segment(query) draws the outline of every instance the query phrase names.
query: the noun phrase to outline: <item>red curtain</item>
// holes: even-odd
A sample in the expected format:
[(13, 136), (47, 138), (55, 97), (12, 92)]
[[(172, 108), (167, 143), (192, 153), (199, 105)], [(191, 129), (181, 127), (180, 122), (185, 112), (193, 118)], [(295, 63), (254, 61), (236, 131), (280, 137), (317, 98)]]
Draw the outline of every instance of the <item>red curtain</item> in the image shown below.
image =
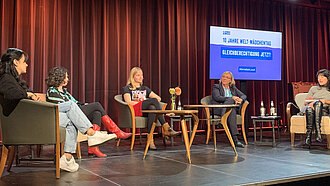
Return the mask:
[(288, 100), (292, 100), (292, 94), (289, 90), (289, 83), (293, 81), (316, 81), (315, 73), (320, 69), (325, 68), (329, 69), (330, 9), (325, 7), (307, 6), (287, 3), (282, 1), (261, 0), (107, 0), (0, 0), (0, 48), (2, 52), (9, 47), (21, 48), (30, 55), (28, 72), (25, 77), (31, 87), (38, 92), (46, 92), (45, 79), (49, 70), (55, 66), (63, 66), (69, 70), (71, 79), (68, 89), (79, 100), (83, 102), (99, 101), (116, 121), (117, 113), (113, 97), (121, 92), (126, 83), (130, 69), (135, 66), (141, 66), (144, 72), (144, 83), (163, 98), (164, 102), (169, 102), (170, 98), (168, 87), (180, 86), (183, 91), (181, 98), (183, 104), (198, 104), (201, 98), (211, 94), (212, 84), (218, 81), (208, 79), (209, 65), (209, 26), (213, 25), (273, 31), (278, 31), (283, 33), (282, 81), (247, 81), (247, 91), (250, 115), (259, 115), (259, 101), (263, 100), (268, 108), (271, 100), (275, 101), (279, 113), (284, 117), (285, 105)]

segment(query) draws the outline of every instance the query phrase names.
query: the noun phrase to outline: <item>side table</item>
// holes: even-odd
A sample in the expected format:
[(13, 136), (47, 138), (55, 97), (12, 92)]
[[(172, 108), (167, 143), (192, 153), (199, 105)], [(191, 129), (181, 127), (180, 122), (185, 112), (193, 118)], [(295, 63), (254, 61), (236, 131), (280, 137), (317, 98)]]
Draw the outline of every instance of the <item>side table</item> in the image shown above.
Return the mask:
[[(281, 118), (280, 116), (251, 116), (252, 121), (253, 119), (254, 135), (254, 144), (256, 144), (258, 143), (256, 139), (256, 123), (259, 122), (271, 122), (272, 128), (272, 145), (274, 148), (277, 144), (276, 145), (275, 132), (275, 122), (276, 122), (278, 130), (278, 139), (280, 143), (280, 134), (279, 125)], [(260, 144), (268, 144), (264, 142), (262, 140), (262, 123), (260, 126)]]
[[(192, 128), (192, 124), (191, 119), (192, 119), (192, 115), (184, 115), (184, 117), (187, 123), (188, 121), (189, 123), (189, 135), (191, 139)], [(169, 116), (170, 118), (170, 123), (172, 130), (173, 128), (173, 123), (175, 122), (179, 122), (181, 121), (180, 116), (176, 115), (172, 115), (174, 116)], [(173, 146), (173, 137), (171, 137), (171, 143)], [(183, 136), (182, 134), (182, 138), (183, 140)]]

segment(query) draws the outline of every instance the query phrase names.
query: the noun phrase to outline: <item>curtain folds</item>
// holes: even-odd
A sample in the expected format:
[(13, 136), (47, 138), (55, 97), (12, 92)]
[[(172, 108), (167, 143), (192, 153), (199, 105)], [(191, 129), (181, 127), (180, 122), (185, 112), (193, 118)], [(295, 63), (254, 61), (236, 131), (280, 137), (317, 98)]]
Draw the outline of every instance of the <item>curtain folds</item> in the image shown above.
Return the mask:
[[(289, 83), (295, 81), (317, 81), (315, 74), (319, 69), (325, 68), (329, 69), (330, 55), (330, 10), (325, 8), (318, 8), (301, 6), (280, 1), (264, 0), (113, 0), (0, 0), (0, 48), (2, 52), (9, 47), (21, 48), (30, 55), (28, 71), (24, 78), (35, 91), (42, 92), (46, 91), (45, 79), (49, 70), (55, 66), (63, 66), (69, 70), (71, 82), (68, 87), (69, 91), (79, 100), (83, 102), (99, 101), (116, 121), (117, 113), (113, 96), (120, 93), (126, 82), (130, 69), (135, 66), (140, 66), (144, 72), (144, 84), (148, 86), (166, 102), (171, 101), (167, 88), (178, 86), (182, 87), (181, 103), (186, 104), (198, 104), (201, 98), (211, 94), (212, 84), (219, 81), (209, 79), (209, 26), (213, 25), (283, 32), (282, 67), (282, 81), (246, 81), (250, 115), (258, 115), (261, 99), (269, 109), (271, 99), (275, 101), (279, 113), (284, 117), (285, 108), (287, 101), (292, 100)], [(238, 81), (238, 86), (243, 82)]]

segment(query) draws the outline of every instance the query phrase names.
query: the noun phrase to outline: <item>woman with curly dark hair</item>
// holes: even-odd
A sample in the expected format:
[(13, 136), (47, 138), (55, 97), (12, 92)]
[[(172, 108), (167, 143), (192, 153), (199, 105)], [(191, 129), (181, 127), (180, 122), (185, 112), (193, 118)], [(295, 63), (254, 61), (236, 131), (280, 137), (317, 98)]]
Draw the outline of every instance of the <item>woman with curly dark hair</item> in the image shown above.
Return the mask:
[(317, 86), (315, 86), (311, 87), (306, 98), (305, 105), (306, 103), (306, 128), (307, 130), (306, 135), (306, 139), (305, 143), (310, 147), (311, 143), (311, 139), (312, 131), (315, 127), (316, 141), (321, 142), (322, 142), (321, 133), (321, 126), (322, 116), (327, 116), (329, 115), (330, 93), (330, 71), (326, 69), (323, 69), (318, 71), (316, 75), (317, 79)]
[[(80, 132), (88, 135), (88, 146), (96, 146), (117, 137), (114, 133), (110, 135), (99, 132), (92, 129), (93, 126), (84, 114), (74, 102), (66, 102), (58, 105), (59, 115), (59, 126), (66, 128), (66, 136), (64, 148), (64, 154), (60, 159), (60, 168), (70, 172), (74, 172), (78, 170), (79, 166), (71, 155), (76, 152), (77, 136), (77, 128)], [(37, 101), (41, 99), (31, 91), (25, 81), (21, 79), (21, 74), (26, 73), (28, 65), (27, 63), (28, 55), (22, 50), (14, 48), (9, 48), (1, 55), (0, 72), (0, 93), (5, 100), (2, 102), (3, 114), (9, 116), (15, 108), (21, 99), (29, 98)]]
[[(126, 139), (132, 135), (131, 133), (126, 133), (119, 129), (119, 128), (107, 114), (102, 106), (99, 102), (87, 103), (83, 103), (79, 102), (69, 93), (65, 87), (69, 81), (67, 69), (60, 67), (56, 67), (51, 69), (46, 80), (48, 86), (47, 95), (47, 101), (55, 103), (60, 103), (68, 101), (72, 101), (78, 104), (83, 112), (93, 124), (94, 130), (100, 130), (101, 123), (103, 123), (109, 131), (116, 134), (118, 138), (122, 139)], [(103, 157), (108, 156), (100, 151), (98, 147), (88, 147), (88, 154), (95, 155), (99, 157)]]

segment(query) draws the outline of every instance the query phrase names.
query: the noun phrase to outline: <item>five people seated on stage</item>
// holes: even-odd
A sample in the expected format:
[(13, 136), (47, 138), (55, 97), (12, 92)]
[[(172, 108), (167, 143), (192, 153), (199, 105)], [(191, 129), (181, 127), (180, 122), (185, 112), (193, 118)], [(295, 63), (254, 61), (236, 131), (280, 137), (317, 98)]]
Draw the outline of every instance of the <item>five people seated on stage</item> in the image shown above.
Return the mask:
[[(148, 133), (150, 132), (155, 116), (155, 114), (151, 113), (146, 114), (142, 114), (140, 110), (160, 110), (162, 109), (160, 105), (161, 98), (149, 88), (143, 85), (143, 73), (142, 69), (138, 67), (135, 67), (131, 69), (127, 84), (123, 89), (123, 98), (128, 104), (133, 105), (134, 110), (136, 116), (143, 116), (143, 115), (148, 117), (147, 121), (147, 125)], [(162, 126), (162, 133), (163, 137), (168, 136), (174, 136), (180, 133), (173, 130), (165, 120), (164, 116), (162, 115), (158, 117), (158, 119)], [(150, 149), (156, 150), (156, 147), (154, 143), (152, 135), (151, 137)]]
[(311, 87), (306, 98), (306, 102), (305, 103), (306, 107), (304, 107), (301, 111), (306, 113), (306, 130), (307, 128), (306, 136), (306, 140), (305, 142), (310, 148), (311, 142), (312, 129), (315, 128), (316, 140), (316, 141), (321, 142), (322, 142), (321, 133), (321, 126), (322, 116), (329, 116), (330, 92), (330, 74), (329, 70), (325, 69), (324, 69), (317, 71), (317, 86), (315, 86)]
[[(60, 160), (60, 168), (70, 172), (74, 172), (78, 170), (79, 166), (75, 161), (71, 154), (76, 152), (77, 138), (77, 130), (84, 134), (88, 134), (88, 153), (93, 154), (99, 157), (106, 157), (96, 146), (109, 140), (117, 138), (124, 139), (129, 137), (133, 134), (122, 132), (107, 114), (99, 102), (89, 103), (79, 103), (64, 87), (68, 85), (69, 78), (66, 68), (56, 67), (50, 71), (46, 81), (48, 86), (47, 95), (47, 100), (54, 103), (58, 104), (59, 112), (59, 125), (66, 128), (66, 138), (64, 148), (64, 154)], [(5, 51), (1, 57), (0, 76), (0, 94), (4, 95), (3, 110), (3, 114), (7, 116), (13, 111), (21, 99), (29, 98), (38, 101), (41, 99), (30, 90), (27, 84), (21, 77), (22, 73), (26, 73), (28, 56), (24, 51), (14, 48), (10, 48)], [(311, 140), (312, 128), (316, 128), (316, 141), (322, 142), (321, 133), (321, 122), (322, 116), (329, 116), (330, 92), (330, 74), (329, 70), (323, 69), (317, 72), (318, 85), (311, 87), (308, 94), (305, 108), (307, 124), (306, 125), (307, 131), (306, 144), (310, 146)], [(142, 69), (137, 66), (131, 69), (127, 84), (123, 89), (122, 95), (124, 100), (129, 104), (133, 105), (136, 116), (148, 116), (147, 124), (148, 132), (150, 132), (155, 116), (155, 114), (150, 113), (142, 115), (141, 110), (161, 110), (160, 102), (161, 98), (149, 88), (143, 85), (143, 74)], [(246, 95), (236, 88), (234, 78), (231, 72), (226, 71), (222, 75), (219, 84), (214, 84), (212, 88), (212, 97), (211, 104), (241, 104), (247, 99)], [(238, 133), (236, 121), (237, 108), (233, 109), (228, 118), (229, 127), (234, 142), (237, 147), (245, 147), (237, 138)], [(174, 136), (179, 134), (171, 128), (162, 115), (158, 119), (162, 126), (162, 136)], [(99, 132), (102, 122), (108, 130), (115, 134), (108, 134)], [(226, 108), (216, 108), (214, 114), (221, 116), (225, 113)], [(150, 148), (156, 149), (152, 136)]]
[[(212, 97), (211, 104), (215, 105), (216, 104), (242, 104), (247, 98), (247, 96), (238, 89), (235, 85), (234, 77), (233, 76), (231, 72), (227, 71), (222, 74), (220, 81), (219, 79), (219, 84), (214, 84), (212, 88)], [(237, 135), (238, 135), (237, 122), (236, 124), (238, 108), (233, 108), (228, 118), (228, 124), (235, 146), (240, 147), (244, 147), (244, 144), (239, 141)], [(227, 108), (218, 108), (214, 109), (214, 114), (217, 115), (221, 116), (225, 113), (226, 109)]]
[[(99, 131), (102, 123), (109, 131), (117, 135), (117, 138), (124, 139), (130, 137), (133, 133), (126, 133), (119, 129), (115, 122), (109, 117), (102, 106), (99, 102), (87, 103), (83, 103), (79, 102), (67, 91), (66, 87), (69, 81), (69, 77), (67, 69), (60, 67), (56, 67), (51, 69), (46, 80), (48, 88), (47, 93), (47, 101), (52, 102), (57, 104), (66, 102), (71, 101), (77, 104), (82, 111), (93, 124), (93, 128), (95, 131)], [(101, 152), (98, 147), (88, 147), (88, 153), (91, 155), (95, 155), (98, 157), (106, 157), (107, 155)]]
[[(117, 137), (114, 133), (110, 135), (93, 130), (93, 126), (88, 119), (75, 102), (69, 101), (58, 104), (59, 114), (59, 125), (66, 128), (66, 137), (64, 147), (64, 154), (60, 159), (60, 168), (70, 172), (74, 172), (78, 170), (79, 166), (71, 155), (76, 152), (77, 138), (77, 129), (82, 133), (88, 135), (88, 146), (96, 146)], [(30, 90), (26, 82), (21, 78), (21, 74), (26, 73), (28, 56), (24, 51), (14, 48), (10, 48), (5, 51), (1, 57), (0, 76), (0, 94), (4, 96), (4, 101), (2, 105), (4, 115), (9, 116), (21, 99), (29, 98), (37, 101), (41, 99)]]

